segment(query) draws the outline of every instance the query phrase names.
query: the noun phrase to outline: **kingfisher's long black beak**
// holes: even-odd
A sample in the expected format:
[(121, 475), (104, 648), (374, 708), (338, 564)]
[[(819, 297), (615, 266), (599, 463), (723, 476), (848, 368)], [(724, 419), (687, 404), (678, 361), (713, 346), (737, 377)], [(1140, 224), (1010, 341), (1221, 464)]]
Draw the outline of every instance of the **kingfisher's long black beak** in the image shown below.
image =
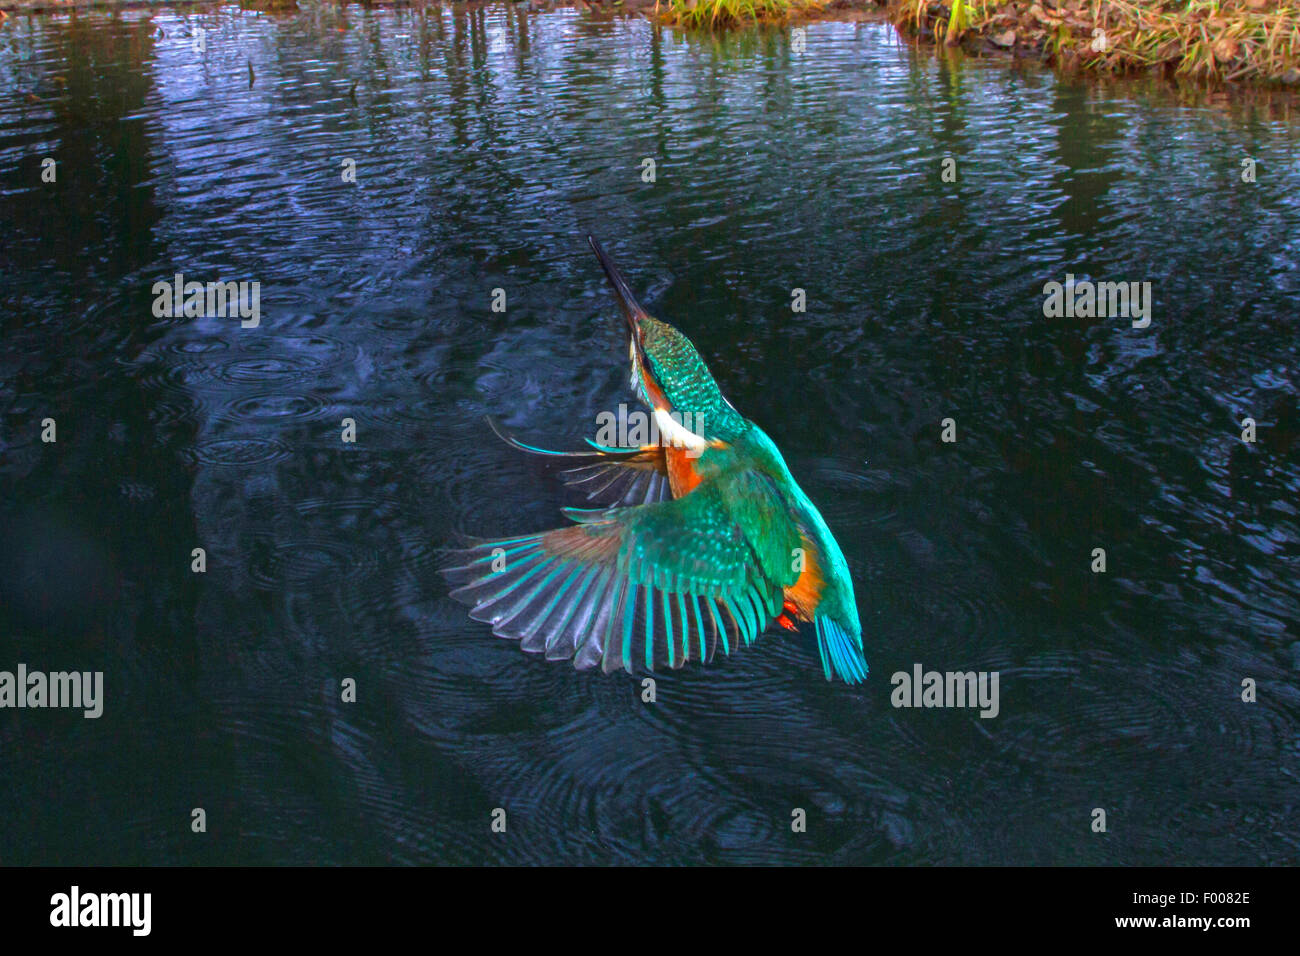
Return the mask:
[(588, 235), (588, 240), (619, 300), (620, 305), (635, 343), (640, 344), (640, 320), (649, 316), (636, 299), (627, 281), (621, 272), (593, 236)]
[(592, 236), (588, 235), (589, 242), (616, 293), (630, 333), (629, 356), (632, 367), (630, 385), (650, 406), (671, 408), (654, 374), (644, 346), (645, 328), (642, 323), (652, 318), (637, 301), (622, 273)]

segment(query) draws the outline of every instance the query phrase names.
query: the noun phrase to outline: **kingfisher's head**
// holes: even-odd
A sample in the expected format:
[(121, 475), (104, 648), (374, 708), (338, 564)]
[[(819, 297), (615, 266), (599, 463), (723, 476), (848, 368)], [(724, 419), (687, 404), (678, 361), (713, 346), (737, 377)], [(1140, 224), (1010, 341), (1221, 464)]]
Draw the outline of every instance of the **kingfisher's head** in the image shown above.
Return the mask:
[(663, 415), (672, 415), (680, 422), (708, 423), (705, 438), (727, 439), (747, 425), (721, 393), (706, 365), (689, 339), (673, 326), (649, 315), (636, 299), (622, 273), (592, 236), (587, 238), (617, 295), (628, 332), (632, 387), (646, 404), (656, 411), (656, 418), (661, 420)]

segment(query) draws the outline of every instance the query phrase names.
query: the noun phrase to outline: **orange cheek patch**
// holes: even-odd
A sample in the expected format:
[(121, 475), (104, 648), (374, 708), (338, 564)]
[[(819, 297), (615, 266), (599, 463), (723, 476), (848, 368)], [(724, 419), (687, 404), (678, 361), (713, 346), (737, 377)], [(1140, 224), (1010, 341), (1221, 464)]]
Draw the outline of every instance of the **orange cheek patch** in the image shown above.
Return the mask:
[(645, 377), (645, 381), (654, 407), (663, 409), (667, 411), (671, 411), (672, 407), (663, 392), (659, 387), (656, 381), (647, 373)]
[(672, 407), (653, 375), (643, 362), (640, 366), (643, 382), (653, 407), (659, 408), (672, 412)]

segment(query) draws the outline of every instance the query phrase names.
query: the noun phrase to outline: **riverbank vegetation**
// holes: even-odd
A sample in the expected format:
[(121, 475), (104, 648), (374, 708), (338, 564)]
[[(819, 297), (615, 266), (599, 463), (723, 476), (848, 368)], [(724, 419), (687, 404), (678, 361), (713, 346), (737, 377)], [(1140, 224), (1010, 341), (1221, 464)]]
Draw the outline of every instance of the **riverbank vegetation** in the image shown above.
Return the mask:
[[(595, 15), (641, 15), (661, 23), (689, 29), (728, 29), (756, 23), (800, 23), (820, 19), (888, 19), (903, 33), (927, 41), (972, 52), (1001, 51), (1012, 56), (1037, 59), (1067, 69), (1116, 74), (1147, 71), (1205, 80), (1300, 86), (1300, 0), (515, 0), (522, 9), (532, 11), (570, 5)], [(99, 7), (173, 5), (149, 0), (0, 0), (0, 23), (5, 10), (31, 12)], [(284, 12), (311, 5), (314, 0), (238, 0), (241, 6)], [(438, 6), (437, 0), (355, 0), (365, 6)], [(200, 0), (178, 0), (176, 6), (206, 5)]]
[(949, 45), (988, 45), (1023, 55), (1033, 55), (1065, 67), (1077, 67), (1092, 71), (1122, 72), (1155, 69), (1186, 76), (1230, 81), (1257, 80), (1300, 83), (1300, 3), (1290, 0), (1021, 0), (887, 0), (889, 18), (901, 29)]
[(755, 22), (784, 22), (837, 15), (849, 7), (877, 8), (904, 33), (973, 51), (1002, 50), (1017, 56), (1038, 58), (1061, 67), (1092, 72), (1127, 73), (1149, 70), (1208, 80), (1300, 84), (1300, 0), (659, 0), (654, 12), (661, 21), (687, 27), (724, 28)]
[(829, 0), (663, 0), (655, 5), (655, 16), (663, 23), (691, 28), (726, 28), (755, 23), (784, 23), (796, 18), (808, 18), (824, 10)]

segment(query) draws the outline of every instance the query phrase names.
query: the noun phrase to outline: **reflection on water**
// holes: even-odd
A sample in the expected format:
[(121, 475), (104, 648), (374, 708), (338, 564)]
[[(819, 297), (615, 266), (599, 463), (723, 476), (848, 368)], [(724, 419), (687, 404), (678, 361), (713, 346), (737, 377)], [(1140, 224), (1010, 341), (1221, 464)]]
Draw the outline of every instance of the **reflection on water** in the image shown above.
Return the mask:
[[(1300, 191), (1291, 103), (1184, 103), (1146, 87), (1077, 85), (1002, 65), (935, 60), (873, 24), (816, 24), (801, 56), (778, 31), (701, 42), (634, 21), (588, 22), (570, 11), (529, 17), (508, 5), (481, 10), (326, 10), (278, 18), (238, 10), (11, 19), (0, 31), (0, 522), (0, 665), (105, 670), (105, 715), (0, 711), (8, 790), (0, 801), (2, 862), (726, 861), (1183, 863), (1297, 860), (1300, 416), (1297, 402)], [(873, 676), (861, 689), (825, 683), (807, 642), (777, 634), (718, 666), (659, 676), (658, 704), (640, 704), (638, 683), (538, 662), (465, 618), (433, 569), (453, 530), (506, 534), (556, 525), (561, 489), (486, 431), (486, 413), (529, 437), (569, 446), (629, 394), (613, 305), (582, 239), (591, 230), (617, 253), (650, 307), (693, 337), (736, 406), (770, 432), (837, 534), (854, 572)], [(892, 708), (889, 675), (926, 669), (1001, 671), (1001, 714)], [(1042, 285), (1066, 276), (1153, 283), (1154, 321), (1043, 318)], [(153, 317), (151, 285), (178, 272), (192, 279), (260, 282), (262, 321)], [(194, 806), (208, 810), (209, 836), (188, 832)], [(1111, 833), (1090, 833), (1091, 808), (1107, 808)], [(341, 678), (357, 679), (358, 703), (338, 703)], [(488, 832), (496, 806), (508, 809), (508, 836)], [(1260, 422), (1258, 444), (1239, 441), (1244, 416)], [(808, 810), (808, 833), (789, 832), (792, 808)], [(40, 443), (43, 418), (57, 419), (58, 444)], [(790, 313), (791, 289), (807, 290), (808, 313)], [(1107, 549), (1107, 574), (1089, 572), (1093, 548)], [(1258, 681), (1258, 703), (1240, 702), (1242, 679)], [(939, 421), (952, 417), (959, 441), (940, 443)], [(1244, 157), (1258, 162), (1258, 183), (1240, 182)], [(940, 182), (942, 159), (956, 159), (957, 182)], [(193, 548), (206, 549), (207, 572), (190, 572)], [(342, 419), (355, 419), (359, 441), (341, 442)]]

